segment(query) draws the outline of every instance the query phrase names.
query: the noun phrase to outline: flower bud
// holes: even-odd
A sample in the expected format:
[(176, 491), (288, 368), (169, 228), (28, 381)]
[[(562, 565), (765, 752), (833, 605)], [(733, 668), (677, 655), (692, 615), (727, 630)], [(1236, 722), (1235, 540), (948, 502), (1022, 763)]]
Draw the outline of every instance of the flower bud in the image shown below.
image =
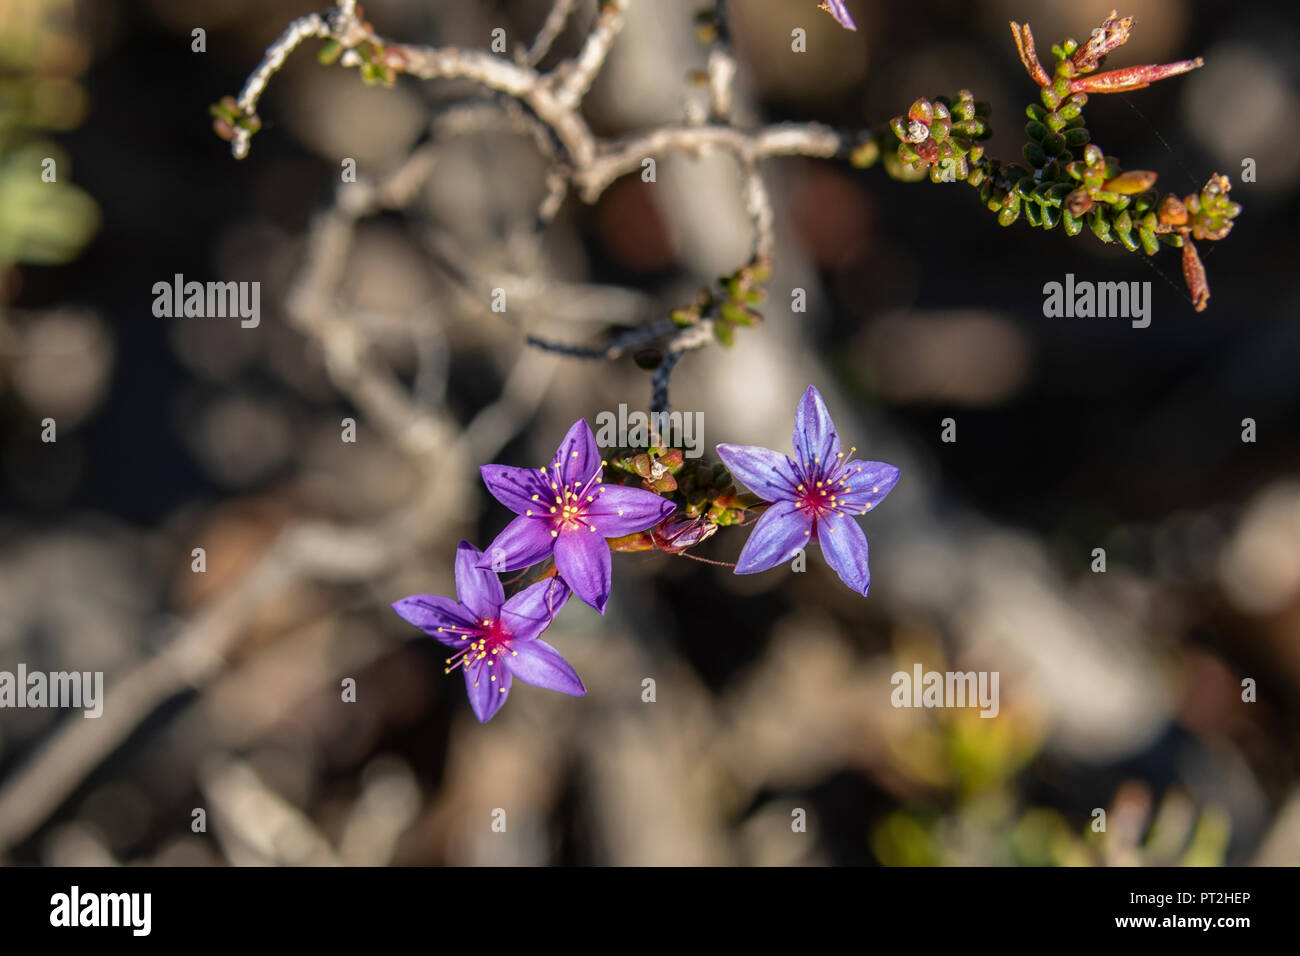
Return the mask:
[(1076, 188), (1065, 197), (1064, 204), (1067, 211), (1074, 217), (1082, 217), (1092, 208), (1093, 200), (1085, 188)]
[(1158, 220), (1161, 224), (1173, 226), (1181, 226), (1186, 224), (1188, 219), (1188, 211), (1186, 205), (1173, 194), (1168, 194), (1161, 202), (1158, 208), (1157, 215)]
[(1156, 172), (1144, 170), (1130, 170), (1104, 182), (1102, 188), (1107, 191), (1117, 193), (1121, 195), (1132, 195), (1143, 192), (1153, 186), (1159, 176)]

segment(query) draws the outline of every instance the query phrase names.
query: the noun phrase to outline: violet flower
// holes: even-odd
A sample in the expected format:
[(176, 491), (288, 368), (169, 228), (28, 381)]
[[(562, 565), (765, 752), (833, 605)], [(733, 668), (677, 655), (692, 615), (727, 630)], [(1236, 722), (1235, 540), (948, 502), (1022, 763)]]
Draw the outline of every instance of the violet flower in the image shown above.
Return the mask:
[(793, 443), (796, 459), (762, 447), (720, 444), (716, 450), (733, 475), (771, 504), (757, 522), (740, 555), (734, 573), (747, 574), (767, 570), (790, 559), (812, 539), (818, 540), (824, 557), (846, 585), (865, 596), (869, 589), (868, 543), (854, 516), (864, 515), (889, 494), (899, 478), (899, 468), (885, 463), (850, 458), (855, 448), (841, 453), (838, 434), (819, 391), (810, 385), (797, 407)]
[(491, 495), (518, 515), (487, 548), (491, 557), (479, 563), (502, 572), (525, 568), (553, 556), (559, 575), (582, 601), (604, 614), (611, 587), (611, 555), (606, 539), (640, 532), (659, 523), (676, 509), (674, 503), (644, 489), (602, 484), (603, 463), (593, 433), (585, 421), (579, 420), (570, 428), (549, 467), (530, 469), (499, 465), (481, 466), (481, 473)]
[(506, 600), (502, 584), (494, 572), (478, 568), (483, 553), (466, 541), (461, 542), (456, 553), (455, 574), (458, 602), (438, 595), (416, 594), (391, 604), (398, 615), (457, 652), (447, 659), (446, 673), (461, 667), (471, 706), (480, 722), (486, 722), (504, 705), (514, 676), (523, 682), (574, 696), (585, 696), (586, 690), (578, 675), (556, 649), (539, 638), (568, 599), (569, 590), (562, 580), (551, 578), (535, 583)]
[(856, 26), (843, 0), (822, 0), (818, 8), (829, 13), (844, 28), (851, 31), (856, 31)]

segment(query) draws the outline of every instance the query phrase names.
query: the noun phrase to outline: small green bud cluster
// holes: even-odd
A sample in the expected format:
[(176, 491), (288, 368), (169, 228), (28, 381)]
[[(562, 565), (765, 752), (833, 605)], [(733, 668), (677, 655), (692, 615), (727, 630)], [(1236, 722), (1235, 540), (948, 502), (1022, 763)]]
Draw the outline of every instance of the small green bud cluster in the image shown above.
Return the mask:
[(980, 161), (984, 155), (983, 141), (993, 134), (987, 120), (991, 110), (987, 103), (975, 101), (969, 90), (963, 90), (952, 100), (939, 96), (933, 101), (922, 98), (915, 101), (906, 116), (896, 117), (890, 121), (891, 130), (900, 141), (897, 151), (899, 161), (915, 170), (928, 169), (932, 182), (963, 181), (978, 186), (986, 175)]
[(708, 539), (721, 527), (740, 525), (745, 521), (748, 511), (760, 503), (760, 498), (750, 493), (739, 493), (729, 472), (723, 464), (684, 458), (682, 450), (659, 445), (648, 448), (622, 448), (608, 456), (604, 476), (605, 481), (612, 484), (639, 486), (676, 501), (680, 509), (654, 529), (609, 540), (611, 550), (623, 552), (657, 550), (679, 553)]
[(771, 263), (764, 258), (747, 264), (731, 274), (720, 278), (716, 289), (702, 289), (696, 299), (691, 305), (675, 309), (671, 312), (672, 321), (683, 328), (698, 325), (707, 317), (713, 320), (713, 335), (721, 345), (731, 346), (735, 339), (735, 330), (739, 327), (753, 327), (762, 321), (762, 316), (753, 307), (765, 301), (767, 292), (763, 286), (771, 277)]
[(261, 119), (254, 114), (246, 114), (233, 96), (225, 96), (217, 103), (209, 107), (209, 112), (213, 119), (213, 129), (220, 138), (229, 141), (234, 138), (236, 129), (243, 129), (251, 135), (261, 129)]

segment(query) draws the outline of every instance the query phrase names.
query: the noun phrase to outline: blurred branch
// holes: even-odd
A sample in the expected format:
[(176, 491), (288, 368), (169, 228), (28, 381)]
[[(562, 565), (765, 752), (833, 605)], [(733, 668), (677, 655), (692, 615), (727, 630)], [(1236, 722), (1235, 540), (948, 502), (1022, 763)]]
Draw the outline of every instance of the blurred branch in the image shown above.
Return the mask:
[(214, 757), (199, 771), (200, 789), (213, 811), (214, 832), (228, 859), (235, 865), (340, 865), (340, 860), (329, 842), (308, 817), (265, 784), (248, 763), (227, 757)]
[[(422, 79), (465, 78), (504, 97), (499, 104), (515, 126), (530, 134), (548, 162), (547, 193), (537, 213), (542, 225), (555, 217), (571, 183), (584, 203), (594, 203), (615, 180), (640, 168), (646, 159), (680, 151), (697, 157), (719, 149), (734, 154), (744, 173), (745, 205), (754, 226), (754, 249), (749, 266), (770, 260), (775, 244), (771, 203), (757, 163), (771, 156), (792, 155), (827, 158), (845, 154), (862, 141), (862, 134), (843, 134), (821, 124), (780, 124), (749, 131), (730, 125), (736, 64), (729, 50), (730, 35), (725, 2), (715, 2), (707, 73), (711, 123), (665, 127), (618, 140), (601, 140), (594, 135), (578, 110), (623, 27), (628, 0), (602, 0), (595, 24), (577, 54), (543, 75), (532, 67), (543, 58), (569, 18), (574, 4), (561, 0), (553, 6), (532, 48), (512, 61), (483, 51), (406, 45), (381, 38), (350, 9), (336, 8), (329, 21), (328, 38), (342, 49), (342, 65), (365, 65), (373, 71), (380, 62), (387, 83), (399, 72)], [(334, 372), (394, 435), (419, 443), (411, 431), (419, 424), (400, 421), (392, 385), (362, 365), (363, 359), (345, 328), (332, 326), (319, 301), (293, 309), (300, 325), (314, 325)], [(255, 113), (257, 99), (268, 78), (303, 37), (321, 29), (324, 20), (318, 17), (290, 30), (271, 48), (238, 101), (245, 127), (235, 123), (235, 156), (245, 155), (250, 130), (260, 125)], [(585, 358), (614, 358), (630, 344), (649, 341), (671, 328), (651, 322), (644, 333), (627, 333), (600, 346), (566, 345), (531, 336), (529, 343), (552, 353)], [(694, 326), (676, 334), (665, 346), (672, 359), (656, 374), (654, 401), (666, 401), (668, 378), (683, 352), (708, 344), (714, 316), (704, 314)], [(431, 239), (462, 284), (506, 289), (506, 282), (478, 273), (434, 233)], [(719, 341), (730, 341), (731, 326), (718, 331)], [(354, 211), (363, 211), (367, 200), (362, 198)], [(513, 285), (536, 284), (532, 279), (516, 281)], [(332, 215), (347, 214), (341, 205)]]
[(499, 451), (532, 416), (542, 400), (553, 373), (554, 359), (525, 349), (508, 378), (501, 399), (481, 412), (461, 434), (442, 408), (420, 408), (386, 365), (372, 357), (362, 323), (351, 321), (336, 299), (360, 218), (410, 201), (433, 166), (429, 151), (419, 148), (390, 177), (375, 183), (360, 181), (340, 188), (335, 206), (315, 219), (311, 227), (304, 266), (288, 298), (292, 324), (323, 352), (330, 381), (425, 472), (415, 501), (379, 521), (358, 527), (305, 519), (286, 528), (235, 585), (196, 616), (162, 652), (112, 684), (99, 719), (64, 722), (48, 743), (0, 788), (0, 853), (28, 836), (69, 797), (86, 775), (127, 739), (136, 727), (164, 702), (182, 692), (206, 686), (240, 646), (252, 617), (277, 595), (305, 579), (347, 584), (363, 582), (387, 573), (418, 548), (453, 531), (448, 515), (461, 522), (473, 518), (475, 465)]
[(731, 37), (726, 0), (715, 0), (713, 18), (714, 40), (710, 50), (707, 68), (707, 75), (710, 93), (711, 119), (716, 122), (727, 122), (731, 117), (733, 102), (733, 86), (737, 68), (736, 62), (730, 51)]
[(770, 157), (797, 155), (818, 158), (831, 158), (844, 151), (852, 140), (819, 123), (793, 124), (786, 122), (751, 131), (725, 125), (664, 127), (635, 137), (601, 143), (599, 157), (574, 173), (573, 179), (584, 202), (592, 203), (617, 179), (640, 168), (645, 158), (679, 151), (698, 156), (720, 149), (730, 152), (744, 163)]
[(560, 65), (554, 75), (555, 85), (555, 99), (565, 109), (574, 109), (579, 105), (605, 61), (615, 39), (623, 27), (627, 0), (600, 0), (600, 11), (596, 24), (576, 58)]
[(530, 48), (518, 55), (521, 65), (534, 66), (544, 58), (564, 29), (576, 4), (576, 0), (556, 0), (548, 14), (544, 23)]

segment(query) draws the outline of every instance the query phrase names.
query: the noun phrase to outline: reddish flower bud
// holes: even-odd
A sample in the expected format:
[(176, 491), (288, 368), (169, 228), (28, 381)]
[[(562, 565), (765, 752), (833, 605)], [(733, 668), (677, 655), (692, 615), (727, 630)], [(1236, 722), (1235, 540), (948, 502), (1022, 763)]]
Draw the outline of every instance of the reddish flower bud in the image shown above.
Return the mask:
[(1158, 174), (1152, 171), (1140, 170), (1130, 170), (1104, 182), (1102, 187), (1105, 191), (1117, 193), (1121, 195), (1132, 195), (1143, 192), (1152, 187), (1158, 178)]
[(703, 542), (717, 532), (717, 525), (701, 517), (691, 518), (674, 518), (666, 520), (654, 528), (651, 533), (654, 543), (660, 550), (670, 553), (679, 553)]
[(1175, 226), (1184, 226), (1188, 219), (1188, 211), (1186, 205), (1174, 195), (1170, 194), (1163, 198), (1158, 208), (1157, 217), (1159, 222), (1164, 225)]
[(1071, 215), (1077, 218), (1083, 216), (1092, 208), (1093, 202), (1086, 189), (1078, 188), (1069, 193), (1064, 200), (1065, 207)]
[(1183, 243), (1182, 260), (1182, 273), (1192, 298), (1195, 310), (1201, 312), (1207, 307), (1210, 295), (1206, 273), (1198, 253), (1190, 238), (1185, 238)]

